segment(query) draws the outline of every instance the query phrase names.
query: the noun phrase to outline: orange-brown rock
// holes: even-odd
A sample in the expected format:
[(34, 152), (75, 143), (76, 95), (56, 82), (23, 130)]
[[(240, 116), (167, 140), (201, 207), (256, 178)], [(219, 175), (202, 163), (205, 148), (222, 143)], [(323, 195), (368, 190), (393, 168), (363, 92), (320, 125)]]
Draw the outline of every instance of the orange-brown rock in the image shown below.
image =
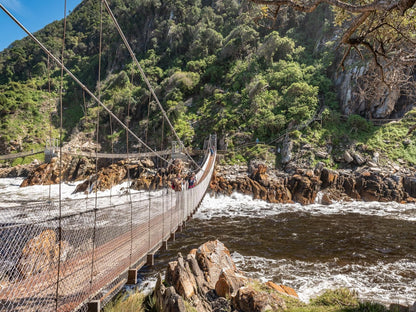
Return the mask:
[(283, 285), (278, 285), (271, 281), (269, 281), (265, 283), (265, 285), (272, 289), (276, 290), (278, 292), (283, 294), (292, 296), (298, 298), (298, 295), (294, 289), (290, 287)]
[(48, 270), (52, 265), (56, 264), (59, 258), (59, 251), (61, 251), (61, 260), (65, 259), (72, 248), (67, 241), (61, 241), (60, 245), (57, 241), (57, 237), (55, 231), (51, 230), (44, 230), (38, 235), (28, 241), (23, 248), (22, 253), (17, 265), (17, 269), (21, 276), (21, 277), (26, 278), (44, 271)]
[[(188, 305), (199, 312), (226, 311), (252, 312), (261, 311), (283, 311), (286, 307), (284, 299), (275, 292), (255, 289), (247, 285), (249, 281), (236, 267), (232, 259), (229, 251), (219, 240), (208, 242), (193, 250), (187, 255), (186, 259), (179, 253), (177, 260), (169, 263), (165, 278), (164, 284), (160, 275), (155, 290), (156, 304), (160, 310), (182, 312), (184, 306)], [(268, 286), (283, 294), (297, 297), (296, 292), (291, 288), (283, 285), (279, 286), (269, 281)], [(187, 304), (180, 302), (179, 296), (187, 301)]]
[(233, 299), (233, 305), (238, 311), (245, 312), (254, 312), (277, 311), (282, 311), (286, 309), (286, 305), (283, 299), (272, 295), (265, 292), (260, 292), (249, 286), (245, 287), (242, 287), (238, 290), (236, 295)]
[(222, 297), (227, 298), (231, 297), (231, 295), (235, 295), (235, 293), (238, 289), (246, 284), (247, 278), (242, 275), (234, 270), (226, 269), (221, 272), (218, 280), (215, 285), (215, 291), (218, 296)]

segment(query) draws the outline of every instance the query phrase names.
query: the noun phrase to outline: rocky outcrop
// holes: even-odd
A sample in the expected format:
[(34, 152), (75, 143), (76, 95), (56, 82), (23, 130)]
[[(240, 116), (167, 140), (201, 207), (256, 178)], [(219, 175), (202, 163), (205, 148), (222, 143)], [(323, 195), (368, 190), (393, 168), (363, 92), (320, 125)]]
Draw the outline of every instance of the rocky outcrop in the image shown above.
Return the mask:
[(63, 156), (61, 160), (56, 157), (52, 158), (50, 162), (41, 164), (34, 169), (22, 183), (21, 187), (36, 185), (49, 185), (59, 183), (61, 176), (63, 181), (74, 181), (86, 179), (86, 178), (95, 173), (95, 165), (94, 160), (89, 160), (86, 158), (73, 158), (69, 156)]
[(24, 165), (19, 165), (12, 167), (7, 167), (1, 168), (0, 166), (0, 178), (7, 178), (22, 177), (26, 177), (40, 164), (36, 161), (35, 161), (30, 164)]
[(293, 174), (289, 174), (273, 170), (267, 170), (266, 166), (259, 164), (250, 173), (248, 168), (242, 166), (238, 167), (226, 166), (217, 169), (210, 184), (211, 189), (215, 192), (229, 195), (233, 192), (239, 192), (244, 194), (251, 195), (255, 198), (274, 203), (286, 203), (297, 202), (303, 204), (311, 204), (317, 200), (317, 193), (321, 193), (320, 199), (322, 204), (330, 204), (335, 201), (344, 200), (383, 201), (414, 202), (416, 195), (416, 179), (412, 176), (405, 176), (378, 168), (361, 168), (357, 170), (333, 170), (323, 167), (323, 164), (318, 164), (315, 170), (299, 169)]
[(380, 69), (371, 63), (364, 64), (353, 58), (346, 61), (346, 70), (339, 73), (335, 80), (335, 84), (338, 90), (341, 109), (345, 115), (358, 114), (369, 118), (380, 119), (402, 117), (407, 111), (413, 107), (413, 102), (410, 97), (403, 96), (406, 92), (406, 84), (397, 82), (401, 81), (410, 80), (412, 75), (411, 70), (395, 68), (384, 67), (385, 82), (380, 77)]
[[(240, 271), (236, 268), (229, 251), (219, 240), (207, 242), (189, 253), (185, 258), (179, 253), (177, 260), (169, 263), (167, 269), (164, 284), (160, 275), (154, 291), (155, 300), (158, 311), (166, 311), (179, 312), (186, 311), (185, 305), (191, 305), (199, 312), (239, 311), (244, 312), (265, 311), (269, 309), (282, 312), (285, 307), (284, 296), (289, 296), (297, 297), (296, 292), (288, 286), (286, 292), (283, 285), (278, 286), (271, 282), (259, 287), (253, 287), (257, 282), (251, 281)], [(263, 286), (264, 290), (257, 290)], [(275, 288), (268, 285), (275, 285)]]
[(75, 181), (86, 180), (82, 183), (77, 185), (74, 193), (81, 192), (89, 193), (97, 190), (101, 191), (109, 189), (113, 186), (128, 180), (132, 182), (131, 187), (134, 189), (148, 189), (152, 190), (170, 186), (171, 181), (179, 174), (184, 177), (184, 163), (178, 158), (167, 168), (154, 169), (154, 162), (150, 159), (146, 159), (128, 162), (123, 160), (113, 163), (106, 160), (99, 160), (96, 167), (95, 160), (84, 157), (80, 158), (76, 157), (64, 156), (61, 161), (57, 158), (52, 158), (50, 162), (33, 167), (27, 178), (22, 182), (21, 187), (36, 185), (45, 185), (56, 184), (60, 182), (60, 176), (65, 181), (71, 182)]

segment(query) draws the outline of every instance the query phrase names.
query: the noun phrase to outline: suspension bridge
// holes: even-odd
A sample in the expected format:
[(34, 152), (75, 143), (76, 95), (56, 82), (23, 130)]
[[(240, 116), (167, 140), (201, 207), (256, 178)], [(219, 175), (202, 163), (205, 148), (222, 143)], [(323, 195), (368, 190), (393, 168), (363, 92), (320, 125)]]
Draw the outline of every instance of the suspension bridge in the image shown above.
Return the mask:
[[(171, 150), (155, 151), (130, 129), (129, 125), (121, 121), (100, 99), (100, 86), (102, 23), (100, 27), (100, 60), (98, 68), (98, 96), (89, 90), (64, 64), (66, 16), (66, 0), (65, 5), (63, 40), (61, 58), (54, 55), (0, 3), (0, 7), (44, 52), (61, 70), (60, 101), (60, 138), (56, 153), (59, 158), (59, 169), (60, 179), (58, 199), (49, 199), (44, 201), (4, 203), (0, 210), (0, 311), (99, 311), (125, 283), (136, 284), (137, 272), (144, 264), (153, 265), (155, 252), (160, 248), (167, 248), (169, 239), (175, 239), (175, 232), (180, 231), (186, 222), (193, 214), (201, 202), (208, 188), (215, 165), (216, 153), (216, 136), (212, 135), (205, 141), (205, 159), (199, 164), (189, 155), (157, 97), (106, 0), (100, 0), (101, 24), (104, 7), (111, 18), (125, 45), (162, 114), (182, 152), (196, 171), (196, 185), (192, 188), (175, 191), (168, 186), (154, 191), (136, 191), (129, 189), (120, 196), (99, 196), (96, 188), (94, 196), (77, 199), (62, 198), (61, 188), (62, 178), (61, 157), (66, 153), (96, 158), (121, 158), (156, 157), (173, 166), (173, 159), (165, 156), (174, 154)], [(62, 90), (64, 72), (126, 131), (126, 154), (112, 153), (76, 153), (63, 149), (62, 120)], [(149, 151), (143, 153), (129, 153), (128, 137), (132, 137)], [(2, 159), (9, 159), (36, 154), (43, 151), (33, 151), (16, 154), (4, 155)], [(97, 138), (98, 143), (99, 118), (97, 118)]]

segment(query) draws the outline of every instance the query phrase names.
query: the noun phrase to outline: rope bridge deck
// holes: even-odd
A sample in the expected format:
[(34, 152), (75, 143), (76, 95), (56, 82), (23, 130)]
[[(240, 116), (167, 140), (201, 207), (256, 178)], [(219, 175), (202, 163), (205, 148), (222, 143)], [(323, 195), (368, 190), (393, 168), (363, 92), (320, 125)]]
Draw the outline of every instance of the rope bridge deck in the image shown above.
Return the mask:
[(165, 189), (153, 192), (139, 192), (114, 199), (114, 204), (108, 204), (108, 199), (99, 202), (107, 202), (107, 205), (94, 208), (94, 199), (71, 200), (65, 203), (64, 208), (66, 212), (59, 220), (56, 203), (36, 204), (2, 209), (0, 231), (2, 242), (0, 253), (2, 270), (0, 272), (0, 311), (88, 311), (88, 301), (105, 299), (104, 289), (114, 284), (130, 269), (139, 267), (145, 262), (147, 255), (155, 252), (192, 214), (201, 201), (207, 189), (213, 172), (215, 161), (215, 153), (207, 153), (202, 169), (199, 173), (199, 182), (194, 188), (177, 192), (170, 189)]

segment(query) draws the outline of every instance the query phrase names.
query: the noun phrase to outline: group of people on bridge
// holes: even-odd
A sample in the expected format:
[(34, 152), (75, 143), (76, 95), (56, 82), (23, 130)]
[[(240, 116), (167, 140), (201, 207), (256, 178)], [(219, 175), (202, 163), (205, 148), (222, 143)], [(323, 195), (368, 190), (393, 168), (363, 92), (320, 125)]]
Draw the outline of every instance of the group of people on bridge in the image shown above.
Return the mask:
[(192, 189), (196, 184), (196, 177), (194, 172), (188, 174), (184, 179), (179, 172), (176, 177), (172, 179), (171, 184), (172, 189), (176, 191), (181, 191), (185, 189)]

